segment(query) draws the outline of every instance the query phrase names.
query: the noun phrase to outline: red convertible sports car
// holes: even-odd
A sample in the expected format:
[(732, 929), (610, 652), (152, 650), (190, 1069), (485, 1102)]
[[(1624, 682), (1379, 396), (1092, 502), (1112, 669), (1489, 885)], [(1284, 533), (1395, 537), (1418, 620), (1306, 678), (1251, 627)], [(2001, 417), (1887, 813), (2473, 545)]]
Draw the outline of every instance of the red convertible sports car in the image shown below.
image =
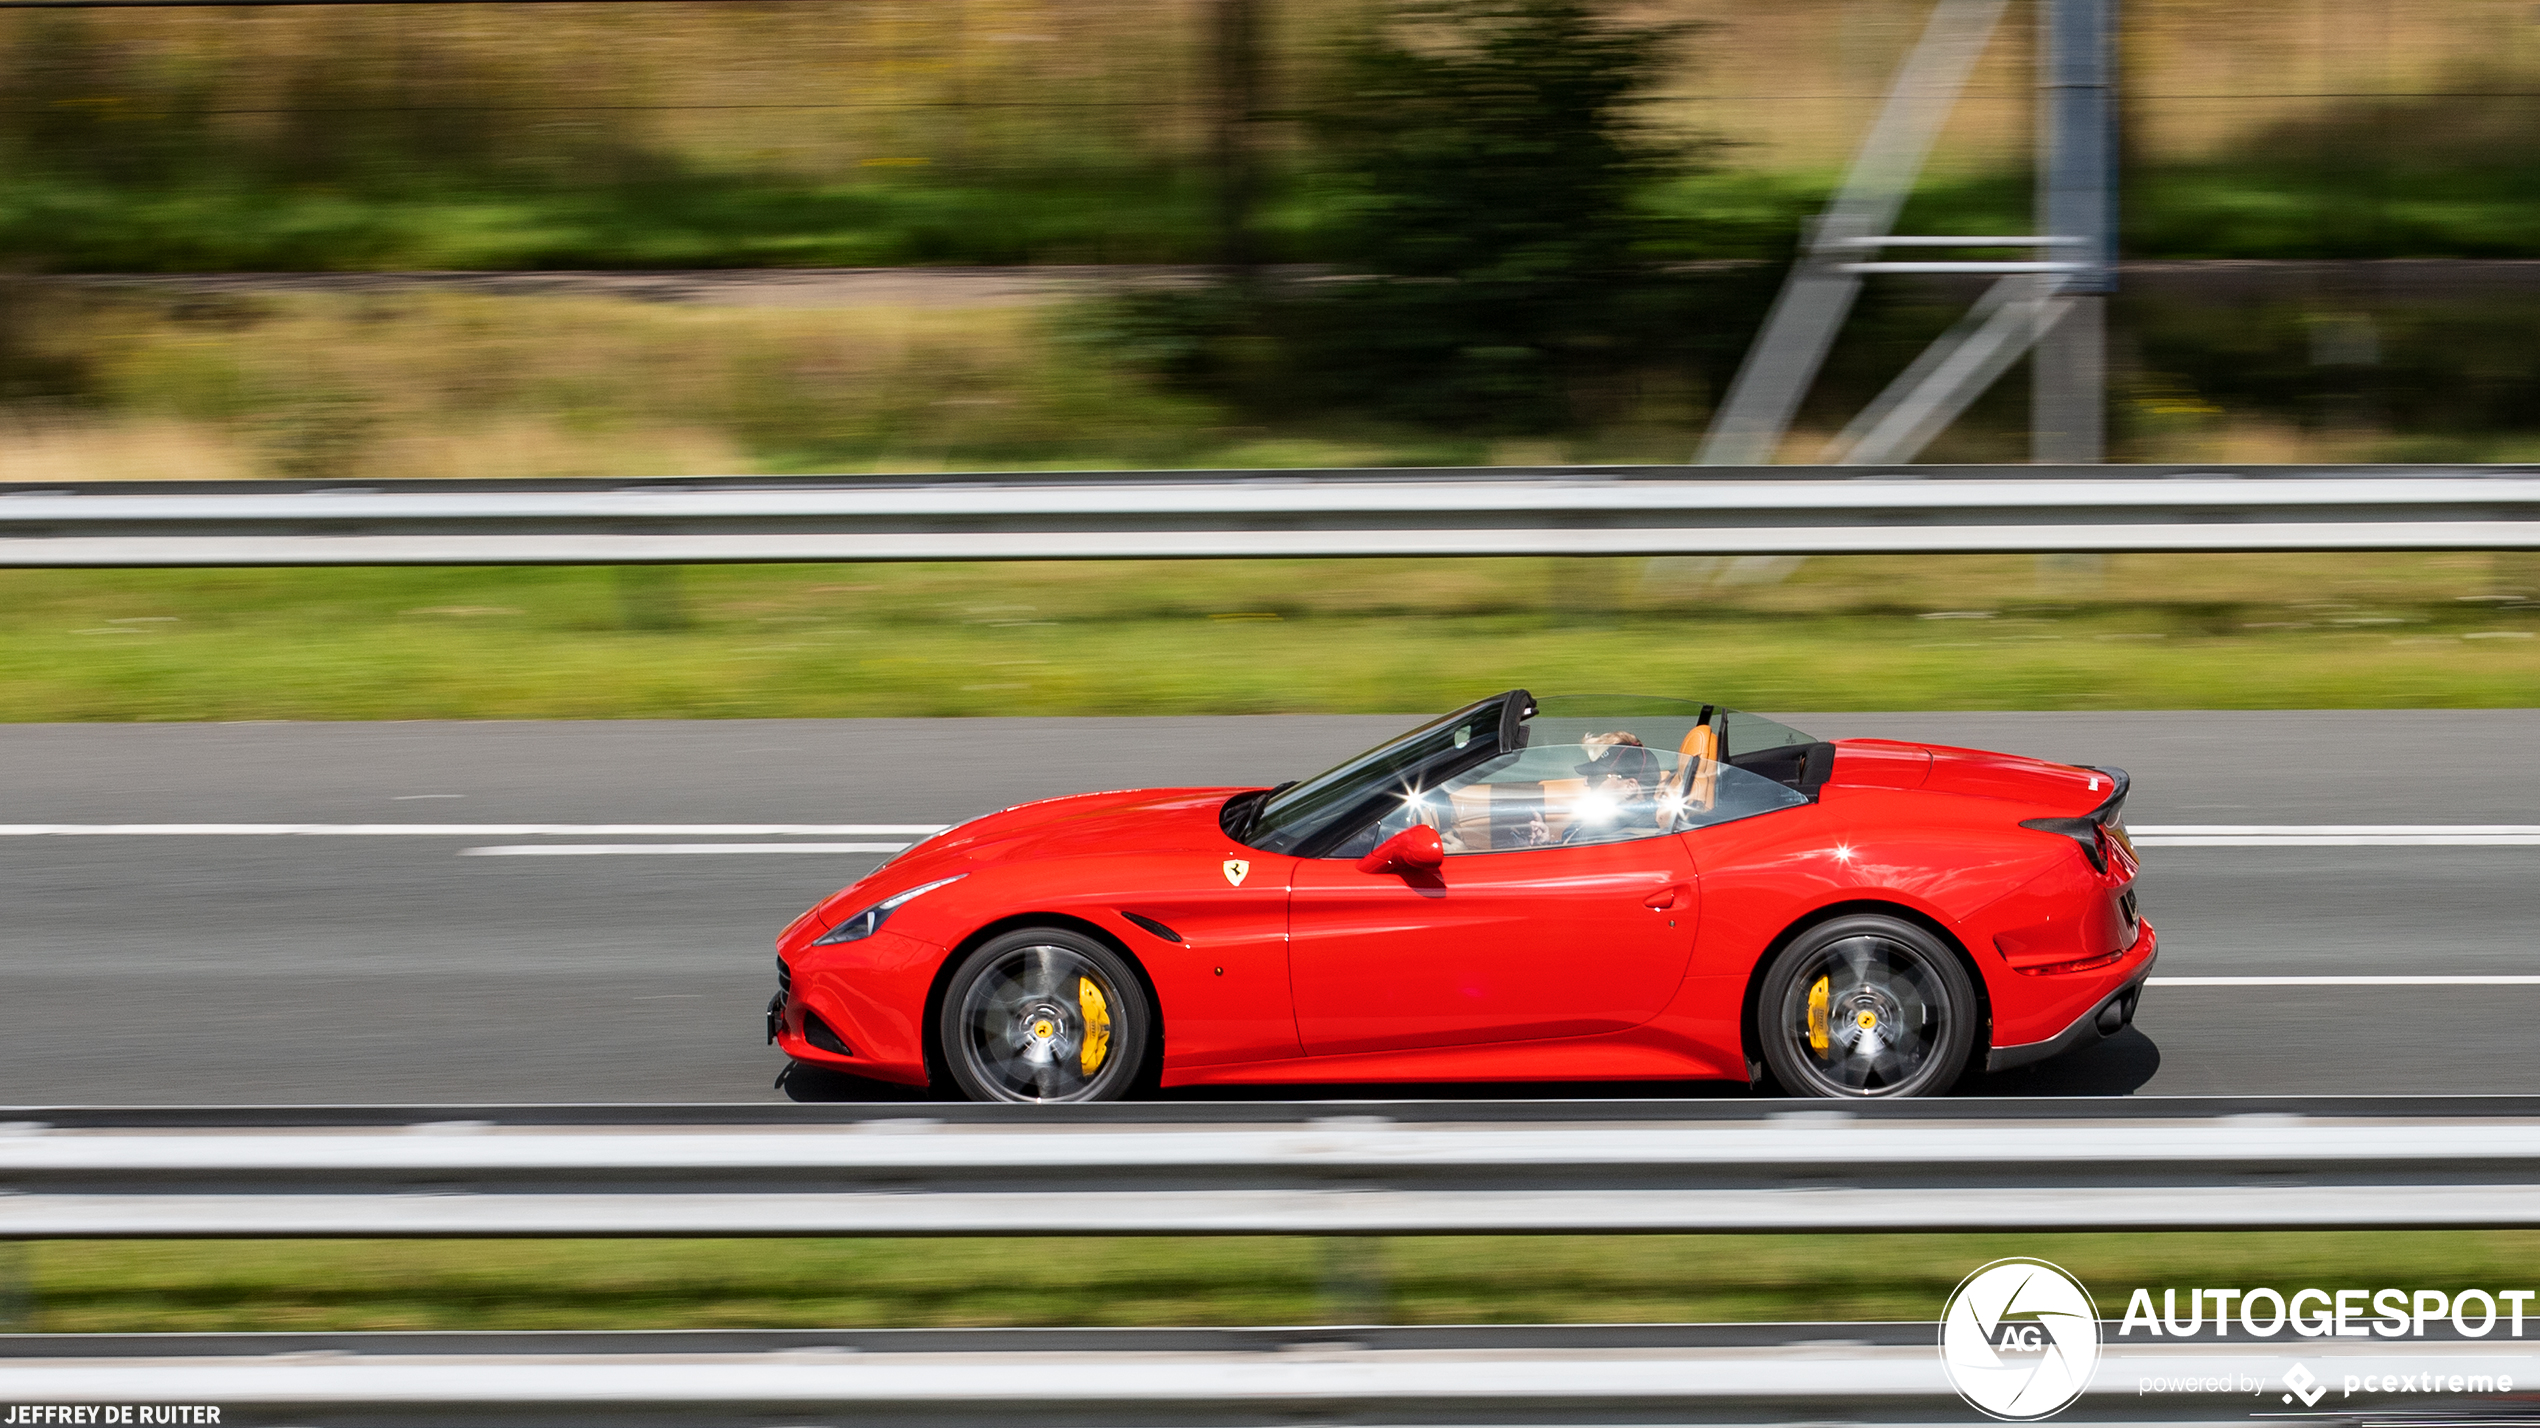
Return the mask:
[(1972, 1068), (2016, 1067), (2101, 1038), (2129, 1023), (2157, 947), (2136, 906), (2137, 857), (2121, 823), (2126, 774), (1977, 751), (1868, 739), (1827, 742), (1754, 716), (1673, 698), (1543, 698), (1511, 690), (1428, 723), (1311, 779), (1279, 786), (1090, 793), (1012, 807), (933, 836), (810, 910), (782, 933), (768, 1035), (795, 1061), (986, 1101), (1102, 1101), (1161, 1084), (1733, 1079), (1809, 1097), (1895, 1097), (1944, 1092)]

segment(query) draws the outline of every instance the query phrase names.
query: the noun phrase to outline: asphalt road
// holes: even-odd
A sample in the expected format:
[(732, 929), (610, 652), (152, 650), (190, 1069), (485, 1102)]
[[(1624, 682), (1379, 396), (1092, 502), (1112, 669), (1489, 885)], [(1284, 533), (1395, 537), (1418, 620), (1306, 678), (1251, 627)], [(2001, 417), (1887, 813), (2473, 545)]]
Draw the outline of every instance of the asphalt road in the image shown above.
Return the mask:
[[(183, 1103), (749, 1100), (770, 1098), (779, 1061), (758, 1036), (773, 933), (805, 905), (870, 868), (881, 855), (461, 856), (520, 837), (0, 836), (0, 1103)], [(1274, 780), (1312, 772), (1406, 725), (1407, 718), (0, 726), (0, 824), (831, 824), (948, 822), (1033, 797), (1105, 787)], [(1951, 714), (1784, 716), (1820, 734), (1927, 738), (2130, 768), (2133, 824), (2540, 824), (2540, 710), (2382, 713)], [(2151, 849), (2145, 905), (2163, 931), (2165, 976), (2535, 973), (2524, 911), (2540, 881), (2540, 847)], [(2540, 986), (2193, 987), (2155, 988), (2132, 1034), (1984, 1086), (2000, 1092), (2186, 1094), (2540, 1092)]]

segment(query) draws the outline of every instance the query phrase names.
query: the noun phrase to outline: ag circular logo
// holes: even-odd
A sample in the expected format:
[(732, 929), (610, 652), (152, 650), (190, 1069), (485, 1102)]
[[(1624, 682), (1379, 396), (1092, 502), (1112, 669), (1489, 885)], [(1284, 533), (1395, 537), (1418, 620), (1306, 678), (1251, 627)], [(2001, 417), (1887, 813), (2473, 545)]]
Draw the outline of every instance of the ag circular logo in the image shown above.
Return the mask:
[(2090, 1383), (2101, 1349), (2099, 1318), (2086, 1288), (2059, 1267), (2039, 1260), (2012, 1258), (1988, 1263), (1963, 1280), (1948, 1300), (1941, 1331), (1941, 1353), (1952, 1384), (1970, 1405), (1994, 1418), (2017, 1421), (2044, 1419), (2072, 1404)]

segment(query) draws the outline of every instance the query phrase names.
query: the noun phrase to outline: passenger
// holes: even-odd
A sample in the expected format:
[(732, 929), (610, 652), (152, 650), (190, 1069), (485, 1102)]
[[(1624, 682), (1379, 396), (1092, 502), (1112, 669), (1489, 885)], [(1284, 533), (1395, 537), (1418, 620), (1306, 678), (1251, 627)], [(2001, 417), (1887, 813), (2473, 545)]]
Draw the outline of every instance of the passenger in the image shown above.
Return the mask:
[(1529, 843), (1539, 846), (1593, 842), (1657, 827), (1658, 759), (1635, 734), (1621, 731), (1583, 738), (1582, 749), (1590, 757), (1574, 768), (1588, 782), (1566, 830), (1555, 837), (1538, 809), (1526, 829)]

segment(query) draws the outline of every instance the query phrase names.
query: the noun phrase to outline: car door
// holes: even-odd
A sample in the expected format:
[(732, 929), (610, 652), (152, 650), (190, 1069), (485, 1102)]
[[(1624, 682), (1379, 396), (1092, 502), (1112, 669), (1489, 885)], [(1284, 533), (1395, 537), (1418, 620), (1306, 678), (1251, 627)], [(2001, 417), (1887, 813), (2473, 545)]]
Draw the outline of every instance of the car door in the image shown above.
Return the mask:
[[(1565, 845), (1508, 847), (1474, 834), (1470, 789), (1440, 799), (1441, 821), (1457, 826), (1446, 806), (1457, 806), (1466, 836), (1449, 838), (1449, 854), (1436, 872), (1367, 872), (1352, 855), (1306, 858), (1295, 864), (1289, 908), (1291, 971), (1300, 1039), (1309, 1056), (1587, 1035), (1622, 1030), (1653, 1018), (1677, 992), (1688, 967), (1696, 924), (1694, 868), (1680, 837), (1659, 832)], [(1500, 779), (1495, 819), (1503, 834), (1512, 824), (1506, 806), (1541, 806), (1545, 781)]]

